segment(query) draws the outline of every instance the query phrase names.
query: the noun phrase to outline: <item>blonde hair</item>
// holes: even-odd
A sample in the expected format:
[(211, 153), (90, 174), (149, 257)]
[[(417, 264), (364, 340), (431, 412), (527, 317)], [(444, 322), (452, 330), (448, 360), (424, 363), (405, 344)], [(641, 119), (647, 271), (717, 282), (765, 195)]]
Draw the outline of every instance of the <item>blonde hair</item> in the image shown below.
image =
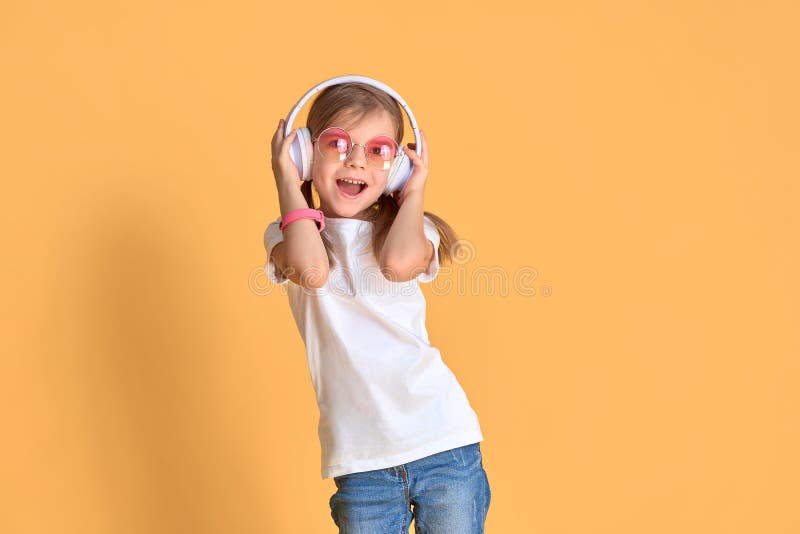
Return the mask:
[[(358, 83), (347, 83), (331, 86), (321, 91), (311, 106), (307, 120), (307, 126), (312, 137), (332, 125), (333, 119), (355, 121), (375, 111), (386, 110), (395, 126), (395, 140), (401, 145), (404, 131), (403, 112), (398, 103), (386, 93), (369, 85)], [(364, 219), (373, 222), (372, 249), (376, 258), (380, 257), (380, 252), (393, 222), (399, 210), (399, 206), (393, 195), (381, 194), (377, 201), (363, 212)], [(436, 227), (440, 237), (438, 251), (441, 264), (451, 262), (458, 246), (458, 238), (453, 228), (440, 217), (425, 210), (424, 215), (430, 218)], [(302, 182), (301, 191), (310, 208), (316, 208), (312, 192), (312, 180)], [(328, 238), (322, 232), (321, 236), (332, 268), (335, 264), (335, 259), (332, 253), (333, 247)]]

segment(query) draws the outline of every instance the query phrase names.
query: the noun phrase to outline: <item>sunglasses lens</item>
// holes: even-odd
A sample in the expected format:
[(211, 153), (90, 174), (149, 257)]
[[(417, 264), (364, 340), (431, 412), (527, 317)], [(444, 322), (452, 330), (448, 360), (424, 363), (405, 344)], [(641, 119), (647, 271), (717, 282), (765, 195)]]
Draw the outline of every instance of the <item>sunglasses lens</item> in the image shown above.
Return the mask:
[[(320, 135), (317, 143), (318, 149), (324, 158), (333, 161), (344, 161), (351, 152), (352, 144), (350, 136), (344, 129), (332, 127), (323, 131)], [(368, 165), (373, 168), (383, 170), (388, 170), (398, 151), (398, 145), (393, 139), (387, 136), (377, 136), (369, 141), (364, 149)]]
[(388, 170), (397, 153), (397, 143), (392, 139), (385, 136), (379, 136), (374, 138), (367, 143), (366, 151), (368, 163), (374, 168), (384, 170)]
[(320, 135), (318, 141), (318, 147), (321, 154), (327, 159), (335, 161), (342, 161), (346, 159), (351, 147), (351, 141), (349, 135), (343, 130), (339, 128), (329, 128)]

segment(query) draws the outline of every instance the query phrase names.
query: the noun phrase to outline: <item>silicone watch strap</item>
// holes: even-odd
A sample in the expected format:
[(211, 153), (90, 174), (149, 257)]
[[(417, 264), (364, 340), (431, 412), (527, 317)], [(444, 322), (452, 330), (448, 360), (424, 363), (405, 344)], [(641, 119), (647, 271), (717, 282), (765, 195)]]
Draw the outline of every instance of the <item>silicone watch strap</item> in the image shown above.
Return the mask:
[(325, 226), (324, 214), (319, 210), (310, 208), (301, 208), (299, 209), (293, 210), (288, 213), (281, 219), (280, 230), (283, 231), (285, 227), (296, 220), (309, 218), (315, 220), (318, 224), (318, 231), (321, 232)]

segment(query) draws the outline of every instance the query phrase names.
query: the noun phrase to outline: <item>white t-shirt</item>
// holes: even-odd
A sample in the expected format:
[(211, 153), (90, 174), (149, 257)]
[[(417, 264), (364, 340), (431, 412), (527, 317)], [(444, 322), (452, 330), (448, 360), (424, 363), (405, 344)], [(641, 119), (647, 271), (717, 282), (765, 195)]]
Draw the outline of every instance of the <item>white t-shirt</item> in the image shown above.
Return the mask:
[(323, 232), (332, 242), (337, 265), (331, 269), (326, 285), (318, 289), (305, 288), (277, 275), (270, 251), (283, 239), (279, 217), (265, 230), (264, 243), (267, 254), (265, 271), (274, 284), (288, 283), (287, 292), (292, 313), (306, 347), (309, 369), (319, 409), (318, 431), (321, 447), (321, 470), (323, 479), (351, 473), (397, 466), (446, 450), (483, 441), (478, 419), (455, 376), (442, 360), (438, 349), (430, 345), (425, 325), (426, 302), (418, 283), (432, 281), (439, 272), (438, 248), (440, 237), (432, 221), (425, 216), (424, 233), (433, 244), (436, 252), (426, 272), (407, 282), (391, 282), (384, 277), (372, 252), (370, 240), (374, 223), (350, 218), (326, 218)]

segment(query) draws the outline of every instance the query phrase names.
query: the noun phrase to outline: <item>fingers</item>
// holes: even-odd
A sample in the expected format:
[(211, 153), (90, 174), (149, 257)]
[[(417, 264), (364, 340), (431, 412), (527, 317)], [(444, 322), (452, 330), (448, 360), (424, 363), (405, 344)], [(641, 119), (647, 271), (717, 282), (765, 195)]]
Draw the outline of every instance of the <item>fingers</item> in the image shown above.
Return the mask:
[[(280, 119), (278, 125), (278, 126), (273, 137), (273, 139), (280, 139), (284, 137), (283, 132), (285, 128), (285, 123), (284, 119)], [(285, 136), (288, 138), (291, 135), (295, 134), (295, 130), (292, 130), (289, 135)]]
[(285, 123), (284, 119), (280, 119), (276, 130), (272, 139), (272, 148), (274, 154), (279, 154), (284, 152), (288, 152), (288, 148), (296, 136), (296, 130), (292, 130), (288, 136), (284, 137), (283, 132), (285, 128)]
[(272, 139), (272, 147), (271, 161), (273, 172), (277, 180), (281, 181), (294, 179), (296, 180), (300, 178), (298, 171), (291, 157), (290, 152), (291, 146), (297, 135), (297, 130), (292, 130), (289, 134), (284, 137), (285, 127), (285, 119), (280, 119), (276, 130)]
[(280, 133), (282, 126), (282, 120), (283, 119), (279, 120), (278, 127), (274, 133), (271, 142), (273, 147), (275, 147), (276, 143), (279, 141), (280, 137)]
[(282, 156), (289, 157), (290, 148), (297, 134), (296, 130), (292, 130), (283, 140), (280, 148), (280, 152)]
[(428, 162), (428, 156), (427, 143), (425, 139), (424, 133), (420, 130), (420, 142), (422, 150), (421, 151), (421, 156), (416, 152), (417, 144), (415, 143), (410, 143), (405, 147), (403, 147), (405, 152), (415, 165), (427, 166)]

